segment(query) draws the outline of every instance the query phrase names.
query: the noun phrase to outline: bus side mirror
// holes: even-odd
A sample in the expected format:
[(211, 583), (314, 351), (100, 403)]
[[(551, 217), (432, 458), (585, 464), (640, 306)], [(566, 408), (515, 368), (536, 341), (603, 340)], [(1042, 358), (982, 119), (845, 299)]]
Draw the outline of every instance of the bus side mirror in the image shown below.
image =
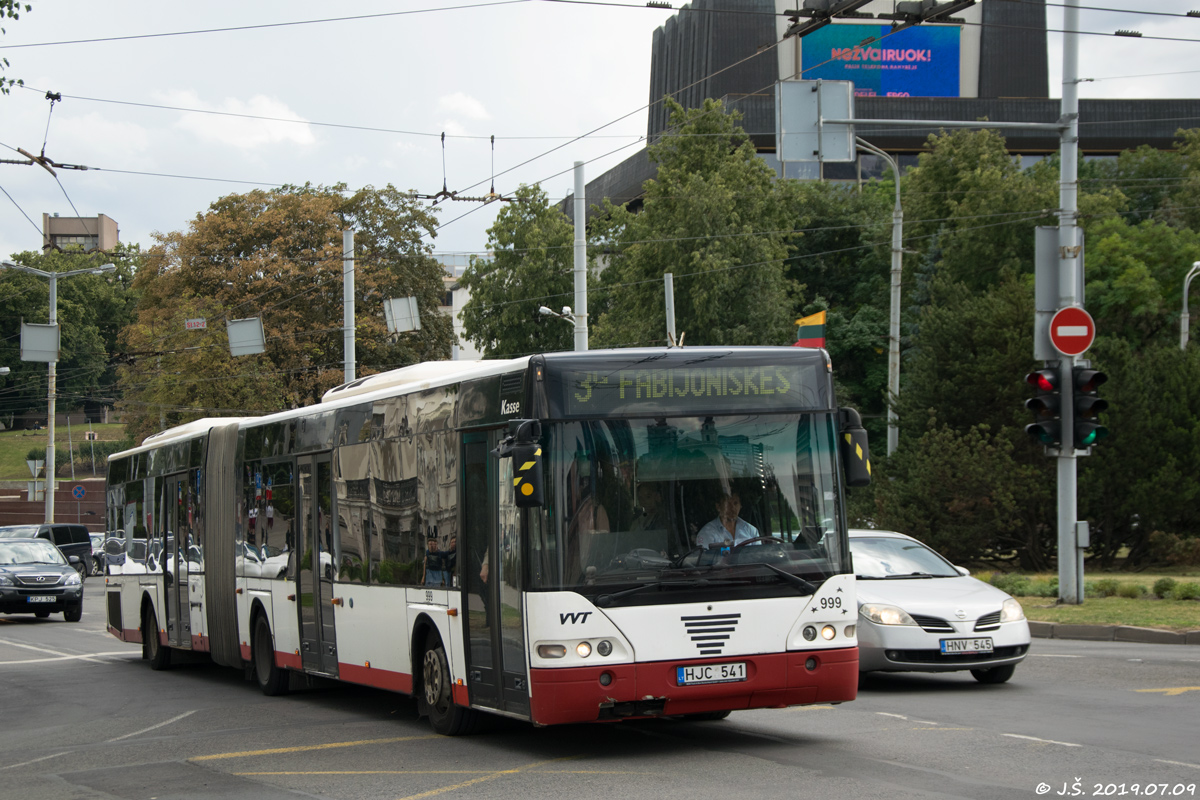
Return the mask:
[(861, 418), (858, 412), (851, 408), (840, 408), (839, 413), (839, 448), (847, 486), (854, 487), (868, 486), (871, 482), (871, 468), (867, 432), (862, 426)]
[(544, 506), (543, 485), (542, 450), (539, 441), (541, 434), (541, 426), (539, 420), (512, 420), (509, 424), (509, 434), (492, 453), (499, 458), (511, 457), (513, 461), (514, 504), (521, 509)]

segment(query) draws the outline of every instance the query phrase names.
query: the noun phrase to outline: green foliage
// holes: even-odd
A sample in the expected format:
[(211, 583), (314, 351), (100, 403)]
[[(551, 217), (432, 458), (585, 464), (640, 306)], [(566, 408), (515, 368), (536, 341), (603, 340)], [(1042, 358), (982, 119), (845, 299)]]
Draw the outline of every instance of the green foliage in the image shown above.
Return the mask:
[(1183, 537), (1177, 534), (1154, 531), (1149, 538), (1149, 555), (1153, 562), (1172, 565), (1200, 566), (1200, 536)]
[(1131, 583), (1123, 583), (1119, 586), (1116, 594), (1120, 597), (1132, 599), (1138, 599), (1146, 594), (1146, 590), (1141, 584)]
[[(127, 391), (122, 410), (136, 441), (158, 429), (161, 417), (171, 426), (204, 416), (272, 411), (317, 402), (325, 390), (343, 382), (343, 332), (342, 230), (355, 228), (355, 290), (365, 301), (356, 308), (356, 353), (359, 376), (449, 356), (453, 335), (452, 320), (436, 311), (444, 294), (443, 273), (423, 235), (433, 232), (437, 221), (412, 196), (389, 186), (379, 190), (368, 186), (346, 198), (344, 186), (318, 187), (308, 185), (224, 196), (181, 231), (158, 235), (134, 284), (142, 293), (136, 322), (125, 329), (123, 339), (133, 357), (120, 374)], [(231, 358), (223, 321), (261, 314), (267, 341), (264, 354)], [(388, 335), (380, 303), (384, 298), (417, 296), (422, 325), (420, 331)], [(208, 318), (206, 330), (184, 330), (185, 318)]]
[(76, 444), (71, 455), (77, 466), (86, 469), (92, 469), (99, 471), (106, 469), (108, 457), (115, 453), (131, 448), (135, 445), (130, 437), (118, 440), (86, 441)]
[(1152, 588), (1152, 594), (1159, 598), (1168, 598), (1171, 594), (1177, 583), (1175, 579), (1168, 577), (1164, 577), (1155, 581)]
[(594, 223), (600, 248), (606, 252), (609, 264), (601, 276), (602, 292), (597, 303), (593, 336), (598, 346), (657, 345), (666, 342), (663, 273), (674, 273), (676, 329), (693, 345), (783, 345), (793, 340), (794, 298), (800, 288), (786, 277), (784, 268), (798, 219), (792, 183), (775, 181), (773, 171), (757, 155), (736, 114), (725, 113), (719, 102), (708, 100), (701, 109), (686, 111), (668, 98), (673, 131), (648, 148), (650, 158), (658, 164), (658, 176), (645, 184), (643, 208), (638, 214), (606, 202), (603, 218)]
[(1181, 582), (1172, 588), (1170, 597), (1174, 600), (1196, 600), (1200, 599), (1200, 583), (1192, 582)]
[(997, 588), (1013, 596), (1028, 596), (1032, 595), (1031, 588), (1032, 585), (1030, 579), (1026, 576), (1018, 574), (1010, 574), (996, 573), (991, 576), (990, 583)]
[[(23, 4), (15, 0), (0, 0), (0, 19), (7, 18), (17, 20), (22, 10), (29, 12), (32, 8), (30, 4)], [(0, 77), (0, 94), (9, 94), (11, 85), (23, 85), (23, 79), (7, 79)], [(9, 60), (5, 57), (0, 57), (0, 71), (9, 67)], [(6, 33), (6, 28), (0, 28), (0, 34)]]
[(36, 447), (29, 450), (26, 455), (26, 460), (30, 460), (35, 461), (44, 460), (46, 456), (46, 447)]
[[(39, 253), (32, 251), (14, 254), (12, 260), (21, 265), (47, 272), (63, 272), (94, 269), (109, 262), (117, 266), (116, 272), (99, 275), (84, 273), (57, 280), (57, 320), (60, 331), (60, 353), (56, 380), (59, 412), (77, 408), (83, 398), (111, 397), (116, 374), (111, 355), (118, 351), (120, 330), (132, 320), (137, 295), (131, 288), (132, 277), (142, 261), (138, 246), (119, 245), (111, 251), (86, 253), (76, 251)], [(43, 324), (49, 323), (49, 280), (41, 276), (9, 269), (0, 271), (0, 364), (9, 365), (12, 373), (4, 381), (4, 393), (0, 400), (0, 415), (46, 411), (47, 373), (46, 363), (20, 361), (20, 322)]]
[(1116, 596), (1120, 589), (1121, 584), (1118, 580), (1111, 578), (1107, 578), (1094, 581), (1085, 581), (1085, 596), (1090, 597), (1109, 597)]
[[(538, 308), (544, 305), (556, 311), (574, 302), (573, 253), (574, 227), (562, 212), (550, 203), (542, 187), (522, 185), (515, 194), (516, 200), (502, 208), (488, 232), (488, 248), (494, 254), (488, 258), (474, 257), (459, 282), (470, 291), (471, 298), (462, 311), (464, 333), (487, 358), (510, 357), (531, 353), (573, 349), (575, 326), (569, 321), (540, 314)], [(589, 269), (589, 284), (596, 282)]]

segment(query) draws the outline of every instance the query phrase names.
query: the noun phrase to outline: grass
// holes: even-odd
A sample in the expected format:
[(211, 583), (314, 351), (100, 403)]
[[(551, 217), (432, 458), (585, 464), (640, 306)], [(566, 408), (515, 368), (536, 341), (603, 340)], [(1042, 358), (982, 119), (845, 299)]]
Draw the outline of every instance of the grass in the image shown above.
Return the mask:
[[(37, 431), (16, 430), (0, 432), (0, 480), (30, 480), (31, 476), (26, 463), (26, 456), (32, 448), (45, 448), (47, 441), (47, 430)], [(66, 456), (68, 448), (68, 430), (66, 424), (58, 424), (55, 431), (56, 459), (60, 466), (66, 466)], [(96, 424), (91, 426), (101, 441), (122, 439), (125, 434), (124, 424)], [(70, 432), (70, 438), (76, 446), (83, 444), (88, 427), (83, 425), (77, 426), (73, 425)], [(59, 471), (60, 479), (64, 473)]]
[[(1158, 599), (1151, 591), (1155, 583), (1162, 578), (1171, 578), (1180, 583), (1200, 583), (1200, 567), (1182, 567), (1148, 573), (1084, 571), (1085, 587), (1092, 588), (1079, 606), (1058, 604), (1055, 596), (1016, 595), (1028, 619), (1036, 621), (1075, 624), (1126, 625), (1184, 632), (1200, 630), (1200, 602), (1191, 600)], [(1101, 581), (1116, 581), (1116, 591), (1113, 596), (1094, 596), (1094, 589)], [(1057, 575), (1042, 574), (1028, 576), (1030, 585), (1045, 589)], [(1119, 597), (1122, 589), (1140, 587), (1140, 597)], [(987, 576), (980, 575), (980, 579), (987, 580)]]

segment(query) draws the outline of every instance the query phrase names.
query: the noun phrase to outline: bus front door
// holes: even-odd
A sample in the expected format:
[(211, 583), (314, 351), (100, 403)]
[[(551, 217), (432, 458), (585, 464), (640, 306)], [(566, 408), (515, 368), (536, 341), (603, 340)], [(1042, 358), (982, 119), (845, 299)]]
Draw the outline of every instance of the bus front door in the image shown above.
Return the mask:
[(338, 676), (338, 666), (332, 585), (334, 570), (332, 500), (333, 495), (331, 459), (329, 453), (297, 458), (296, 551), (299, 556), (297, 605), (299, 617), (301, 658), (304, 670), (334, 677)]
[(463, 493), (466, 551), (463, 585), (468, 647), (468, 687), (472, 704), (526, 716), (530, 713), (522, 596), (522, 548), (520, 538), (521, 511), (514, 504), (512, 476), (512, 459), (492, 459), (488, 451), (498, 443), (499, 432), (493, 432), (490, 438), (484, 433), (464, 434)]

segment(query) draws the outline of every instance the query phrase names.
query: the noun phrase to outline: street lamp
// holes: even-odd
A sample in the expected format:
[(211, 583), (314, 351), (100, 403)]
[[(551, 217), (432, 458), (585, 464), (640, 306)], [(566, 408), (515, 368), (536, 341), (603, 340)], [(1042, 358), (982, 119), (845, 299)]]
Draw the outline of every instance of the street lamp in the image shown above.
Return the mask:
[(1193, 263), (1191, 270), (1187, 274), (1184, 281), (1182, 307), (1182, 311), (1180, 323), (1180, 344), (1181, 350), (1185, 350), (1188, 343), (1189, 333), (1189, 325), (1188, 294), (1190, 283), (1195, 276), (1200, 273), (1200, 261)]
[[(45, 500), (45, 514), (47, 523), (54, 523), (55, 422), (56, 380), (57, 352), (55, 358), (48, 363), (48, 440), (45, 464), (48, 485)], [(0, 269), (11, 269), (49, 279), (49, 326), (57, 326), (57, 283), (59, 279), (84, 274), (100, 274), (116, 271), (116, 264), (105, 264), (100, 266), (62, 272), (45, 271), (18, 264), (8, 260), (0, 260)]]

